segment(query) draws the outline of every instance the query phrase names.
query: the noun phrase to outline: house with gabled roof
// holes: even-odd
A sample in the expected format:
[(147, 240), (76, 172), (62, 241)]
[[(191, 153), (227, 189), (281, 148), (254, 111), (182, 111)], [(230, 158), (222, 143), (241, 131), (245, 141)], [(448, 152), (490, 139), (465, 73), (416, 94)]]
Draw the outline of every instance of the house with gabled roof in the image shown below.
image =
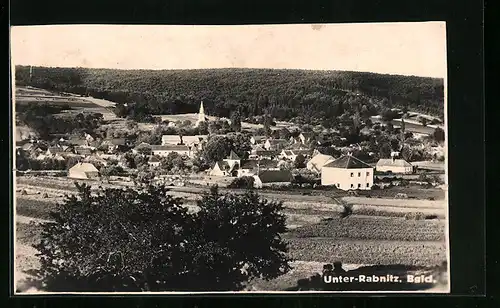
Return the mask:
[(74, 148), (75, 154), (87, 156), (92, 154), (92, 148), (87, 146), (77, 146), (75, 147)]
[(299, 142), (300, 143), (294, 143), (286, 147), (287, 150), (310, 150), (308, 149), (310, 148), (305, 145)]
[(151, 156), (148, 161), (148, 165), (151, 167), (155, 167), (155, 168), (160, 166), (161, 162), (159, 158), (155, 156)]
[(120, 148), (126, 146), (126, 139), (124, 138), (109, 138), (104, 140), (103, 140), (100, 145), (100, 146), (105, 147), (107, 147), (107, 151), (111, 153), (114, 152)]
[(312, 159), (307, 162), (306, 167), (309, 170), (317, 173), (321, 173), (321, 169), (326, 165), (331, 162), (335, 160), (333, 156), (329, 155), (322, 154), (318, 152), (314, 155)]
[(293, 181), (293, 176), (291, 172), (287, 170), (262, 170), (253, 175), (254, 181), (254, 188), (260, 188), (265, 187), (271, 185), (288, 185)]
[(352, 154), (348, 154), (328, 163), (321, 168), (321, 184), (325, 186), (334, 186), (342, 190), (370, 190), (373, 184), (374, 174), (374, 168), (366, 163), (351, 155)]
[(261, 160), (246, 160), (242, 161), (240, 166), (238, 170), (238, 177), (245, 176), (251, 176), (257, 173), (262, 170), (280, 170), (280, 169), (278, 165), (279, 161), (267, 159), (263, 159)]
[(211, 176), (237, 176), (238, 172), (237, 174), (238, 165), (231, 165), (227, 162), (223, 160), (216, 162), (210, 173)]
[(391, 158), (387, 159), (381, 159), (377, 162), (376, 167), (376, 171), (381, 172), (387, 172), (403, 174), (409, 174), (413, 173), (414, 167), (410, 163), (405, 160), (400, 158), (396, 158), (396, 156), (392, 156)]
[(290, 145), (290, 144), (289, 140), (283, 139), (269, 139), (264, 143), (264, 147), (267, 151), (268, 150), (280, 151)]
[(314, 139), (315, 137), (314, 133), (310, 132), (301, 132), (298, 137), (303, 144), (304, 144), (308, 143)]
[(168, 156), (169, 153), (175, 152), (181, 155), (190, 157), (192, 156), (192, 152), (191, 150), (188, 146), (184, 145), (151, 145), (150, 147), (153, 155), (156, 155), (164, 157)]
[(89, 163), (80, 162), (75, 165), (68, 170), (68, 178), (81, 179), (93, 179), (99, 177), (99, 172), (98, 170), (93, 164)]
[(238, 170), (240, 167), (241, 162), (241, 158), (232, 150), (231, 150), (229, 155), (224, 159), (215, 163), (210, 173), (210, 175), (217, 176), (237, 176), (238, 174)]
[(64, 151), (63, 147), (59, 146), (48, 147), (46, 154), (49, 155), (54, 155), (63, 153)]
[(267, 137), (265, 136), (252, 136), (250, 139), (250, 141), (252, 145), (256, 145), (261, 144), (265, 142)]
[(287, 150), (282, 150), (280, 154), (280, 158), (293, 161), (300, 155), (304, 156), (306, 158), (310, 156), (312, 152), (312, 150), (306, 149), (297, 150), (293, 149), (291, 150), (285, 149)]

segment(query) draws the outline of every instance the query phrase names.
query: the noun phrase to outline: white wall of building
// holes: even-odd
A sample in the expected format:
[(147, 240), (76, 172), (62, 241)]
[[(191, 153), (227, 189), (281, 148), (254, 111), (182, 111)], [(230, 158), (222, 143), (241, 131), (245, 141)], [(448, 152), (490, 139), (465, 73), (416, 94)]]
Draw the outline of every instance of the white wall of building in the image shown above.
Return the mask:
[(170, 150), (153, 150), (153, 155), (157, 155), (163, 157), (165, 157), (172, 152), (176, 152), (181, 155), (186, 155), (190, 157), (192, 152), (190, 151), (182, 151), (176, 150), (178, 151)]
[(373, 184), (373, 168), (351, 169), (341, 168), (323, 167), (321, 171), (321, 184), (326, 186), (327, 185), (333, 185), (340, 189), (345, 190), (357, 189), (362, 190), (370, 190)]
[(387, 166), (381, 165), (383, 166), (376, 166), (376, 171), (381, 172), (387, 172), (391, 171), (393, 173), (404, 173), (402, 174), (408, 173), (412, 173), (413, 171), (413, 167), (411, 166)]

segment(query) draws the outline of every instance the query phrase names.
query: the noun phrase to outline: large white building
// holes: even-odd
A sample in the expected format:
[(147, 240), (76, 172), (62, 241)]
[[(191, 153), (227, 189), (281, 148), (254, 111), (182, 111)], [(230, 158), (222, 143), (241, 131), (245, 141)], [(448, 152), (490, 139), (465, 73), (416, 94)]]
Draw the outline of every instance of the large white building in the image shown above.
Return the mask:
[(373, 184), (374, 174), (374, 168), (351, 155), (345, 155), (325, 165), (321, 169), (321, 184), (325, 186), (334, 186), (342, 190), (353, 190), (357, 189), (362, 190), (370, 190)]
[(413, 167), (410, 163), (403, 159), (400, 159), (393, 157), (389, 159), (381, 159), (377, 162), (376, 167), (376, 171), (381, 172), (388, 172), (404, 174), (409, 174), (413, 173)]

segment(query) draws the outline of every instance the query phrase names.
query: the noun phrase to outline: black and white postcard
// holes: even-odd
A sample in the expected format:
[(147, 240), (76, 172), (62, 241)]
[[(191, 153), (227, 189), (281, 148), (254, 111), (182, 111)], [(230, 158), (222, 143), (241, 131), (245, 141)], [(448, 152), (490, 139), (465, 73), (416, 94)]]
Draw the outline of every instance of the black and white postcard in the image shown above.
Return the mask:
[(450, 293), (448, 225), (447, 88), (446, 27), (445, 22), (413, 22), (409, 23), (371, 23), (198, 26), (91, 25), (17, 26), (11, 28), (13, 169), (15, 198), (14, 207), (15, 290), (17, 295), (39, 294), (226, 293), (308, 293), (313, 292)]

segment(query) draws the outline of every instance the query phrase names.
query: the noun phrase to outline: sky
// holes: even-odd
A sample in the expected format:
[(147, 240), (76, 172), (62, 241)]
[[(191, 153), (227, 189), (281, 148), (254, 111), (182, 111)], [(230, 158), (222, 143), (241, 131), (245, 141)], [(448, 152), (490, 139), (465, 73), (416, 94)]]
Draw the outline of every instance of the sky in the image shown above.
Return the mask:
[(260, 68), (358, 71), (446, 78), (446, 27), (444, 22), (415, 22), (410, 23), (314, 24), (286, 25), (202, 26), (73, 25), (41, 26), (17, 26), (11, 28), (11, 56), (14, 65), (132, 69), (194, 69), (217, 68)]

